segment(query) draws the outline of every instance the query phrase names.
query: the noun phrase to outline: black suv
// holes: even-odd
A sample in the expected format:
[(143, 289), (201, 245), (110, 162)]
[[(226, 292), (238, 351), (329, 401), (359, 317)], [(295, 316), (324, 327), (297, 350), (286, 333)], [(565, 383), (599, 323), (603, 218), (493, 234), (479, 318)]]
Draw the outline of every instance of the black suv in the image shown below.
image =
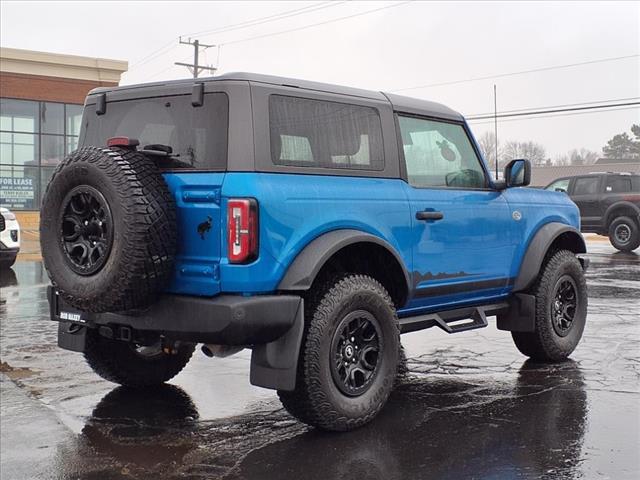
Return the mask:
[(640, 246), (640, 175), (627, 173), (598, 172), (585, 175), (560, 178), (548, 185), (545, 189), (555, 191), (561, 191), (567, 193), (580, 209), (581, 223), (581, 230), (608, 236), (613, 246), (617, 249), (623, 251), (632, 251)]

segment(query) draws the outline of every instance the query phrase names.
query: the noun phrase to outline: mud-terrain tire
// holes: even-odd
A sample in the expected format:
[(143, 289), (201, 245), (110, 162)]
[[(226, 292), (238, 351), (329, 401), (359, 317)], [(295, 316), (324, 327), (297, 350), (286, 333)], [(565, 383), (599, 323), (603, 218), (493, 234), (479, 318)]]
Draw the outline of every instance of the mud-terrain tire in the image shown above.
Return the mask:
[(614, 219), (609, 226), (608, 236), (612, 245), (620, 251), (629, 252), (634, 250), (640, 246), (640, 227), (638, 226), (638, 222), (629, 217), (623, 216)]
[(176, 213), (174, 200), (157, 166), (142, 153), (116, 148), (84, 147), (71, 154), (57, 167), (46, 190), (41, 211), (40, 239), (44, 263), (54, 287), (67, 303), (80, 310), (92, 312), (123, 311), (143, 307), (151, 303), (156, 292), (166, 287), (173, 269), (176, 246)]
[(528, 292), (536, 297), (535, 332), (511, 332), (516, 346), (521, 353), (537, 361), (554, 362), (565, 360), (576, 348), (582, 336), (586, 322), (587, 308), (587, 290), (585, 277), (581, 264), (573, 252), (565, 250), (559, 250), (547, 255), (535, 284)]
[(372, 420), (384, 406), (394, 385), (400, 356), (399, 324), (394, 305), (388, 293), (381, 284), (369, 276), (361, 275), (344, 275), (325, 282), (311, 293), (305, 304), (305, 328), (298, 367), (295, 391), (277, 391), (280, 399), (288, 412), (304, 423), (324, 430), (343, 431), (354, 429)]
[(111, 339), (101, 336), (96, 329), (88, 329), (87, 333), (84, 357), (92, 370), (106, 380), (123, 385), (133, 387), (142, 387), (162, 384), (177, 375), (188, 363), (195, 349), (195, 344), (187, 343), (178, 343), (175, 353), (166, 353), (159, 347), (150, 347), (151, 353), (144, 353), (144, 349), (133, 343)]

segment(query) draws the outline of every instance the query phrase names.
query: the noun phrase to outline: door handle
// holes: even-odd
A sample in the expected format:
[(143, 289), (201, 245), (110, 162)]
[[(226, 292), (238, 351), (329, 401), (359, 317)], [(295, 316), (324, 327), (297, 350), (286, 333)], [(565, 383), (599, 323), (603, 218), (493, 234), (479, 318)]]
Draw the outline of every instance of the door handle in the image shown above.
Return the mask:
[(419, 220), (439, 220), (443, 219), (444, 216), (442, 212), (436, 211), (419, 211), (417, 212), (416, 213), (416, 219)]

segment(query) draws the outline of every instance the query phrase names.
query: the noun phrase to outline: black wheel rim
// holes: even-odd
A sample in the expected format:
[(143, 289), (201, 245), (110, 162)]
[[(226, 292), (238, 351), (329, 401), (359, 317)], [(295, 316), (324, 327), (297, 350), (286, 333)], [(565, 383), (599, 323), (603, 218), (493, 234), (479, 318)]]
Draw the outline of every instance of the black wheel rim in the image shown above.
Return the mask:
[(568, 335), (572, 327), (578, 307), (578, 290), (574, 280), (568, 275), (564, 275), (558, 279), (555, 285), (551, 307), (551, 316), (554, 329), (557, 334), (562, 337)]
[(378, 321), (371, 313), (363, 310), (357, 310), (346, 315), (339, 324), (334, 333), (331, 346), (331, 372), (335, 384), (342, 393), (349, 396), (360, 396), (369, 389), (378, 372), (383, 350), (383, 339)]
[(631, 237), (631, 228), (626, 224), (620, 224), (615, 227), (614, 235), (618, 243), (623, 244), (623, 245), (629, 242)]
[(111, 212), (107, 203), (102, 194), (93, 187), (84, 185), (73, 188), (66, 196), (62, 203), (62, 214), (60, 222), (61, 236), (61, 245), (69, 266), (77, 273), (83, 275), (92, 275), (101, 269), (109, 255), (112, 246), (113, 230), (113, 224)]

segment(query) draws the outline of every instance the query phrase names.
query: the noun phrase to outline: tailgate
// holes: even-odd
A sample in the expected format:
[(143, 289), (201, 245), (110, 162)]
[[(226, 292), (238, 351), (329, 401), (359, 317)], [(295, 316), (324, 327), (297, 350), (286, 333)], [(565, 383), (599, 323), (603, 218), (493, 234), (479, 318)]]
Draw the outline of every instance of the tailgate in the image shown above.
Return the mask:
[(221, 189), (225, 174), (221, 173), (191, 172), (193, 173), (164, 173), (163, 175), (168, 186), (175, 199), (177, 210), (177, 220), (176, 225), (178, 242), (175, 268), (170, 285), (167, 291), (171, 293), (210, 296), (218, 294), (220, 290), (221, 224)]

